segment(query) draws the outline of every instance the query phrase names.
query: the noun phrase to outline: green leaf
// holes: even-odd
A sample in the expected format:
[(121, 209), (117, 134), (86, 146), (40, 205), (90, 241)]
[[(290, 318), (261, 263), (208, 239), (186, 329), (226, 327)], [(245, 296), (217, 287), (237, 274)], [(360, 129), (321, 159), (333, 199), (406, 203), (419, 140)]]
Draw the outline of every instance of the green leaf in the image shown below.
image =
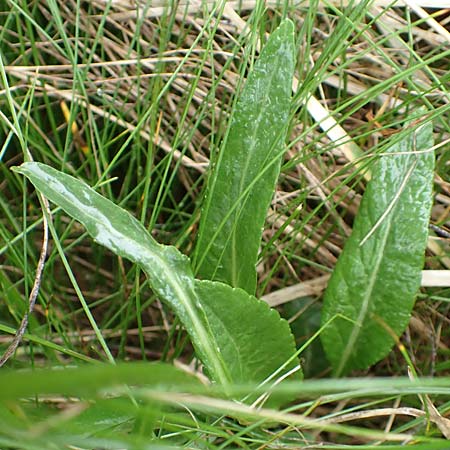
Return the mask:
[[(266, 347), (260, 343), (268, 343), (273, 335), (280, 339), (278, 349), (280, 357), (275, 360), (285, 362), (295, 353), (295, 345), (287, 324), (266, 305), (242, 291), (234, 290), (219, 283), (208, 284), (209, 289), (196, 282), (191, 271), (189, 260), (174, 247), (158, 244), (141, 224), (127, 212), (99, 194), (83, 182), (43, 164), (37, 163), (25, 163), (15, 170), (27, 176), (39, 191), (84, 225), (94, 239), (115, 253), (140, 265), (146, 273), (155, 292), (176, 312), (190, 336), (197, 353), (212, 379), (226, 387), (233, 383), (247, 381), (260, 382), (273, 373), (271, 346)], [(254, 371), (253, 362), (249, 356), (253, 345), (253, 352), (261, 363), (260, 371)], [(253, 328), (238, 319), (249, 314), (255, 324)], [(234, 325), (228, 318), (213, 313), (219, 311), (237, 319)], [(260, 329), (259, 336), (253, 331), (256, 326)], [(242, 378), (242, 374), (249, 375), (247, 379)], [(236, 364), (236, 360), (240, 361), (241, 366)], [(279, 320), (274, 320), (275, 314)]]
[(398, 336), (403, 332), (409, 321), (416, 294), (419, 288), (428, 233), (428, 225), (431, 206), (434, 163), (434, 151), (427, 151), (433, 147), (432, 124), (428, 122), (415, 130), (411, 127), (406, 139), (393, 145), (381, 156), (372, 173), (372, 179), (368, 184), (355, 220), (352, 234), (339, 258), (325, 294), (322, 320), (323, 324), (334, 318), (330, 325), (326, 327), (321, 337), (327, 355), (337, 375), (346, 373), (353, 369), (363, 369), (377, 362), (388, 354), (394, 343), (393, 333)]
[(213, 337), (209, 332), (207, 320), (194, 289), (194, 281), (188, 258), (173, 247), (158, 244), (141, 224), (127, 212), (96, 192), (83, 182), (43, 164), (37, 163), (24, 163), (16, 170), (29, 178), (39, 191), (84, 225), (91, 236), (99, 243), (115, 253), (140, 265), (149, 277), (153, 289), (174, 309), (189, 333), (200, 357), (209, 370), (214, 380), (226, 385), (230, 382), (225, 363), (217, 352)]
[[(228, 363), (228, 368), (234, 381), (239, 383), (260, 382), (264, 380), (269, 376), (276, 373), (279, 368), (284, 365), (295, 352), (294, 340), (287, 321), (282, 319), (276, 310), (269, 308), (266, 303), (251, 296), (241, 289), (231, 287), (222, 283), (203, 280), (196, 280), (196, 290), (202, 302), (203, 307), (209, 319), (214, 334), (221, 349), (222, 356)], [(297, 357), (271, 380), (274, 381), (289, 370), (294, 369), (298, 363)], [(297, 377), (302, 376), (300, 371)]]
[(249, 75), (234, 112), (228, 137), (212, 169), (207, 188), (196, 249), (196, 264), (199, 274), (206, 279), (222, 281), (235, 287), (240, 287), (253, 295), (256, 289), (256, 263), (265, 219), (279, 174), (282, 155), (284, 151), (290, 104), (293, 75), (295, 64), (294, 27), (290, 20), (285, 20), (271, 35)]
[(169, 391), (173, 389), (183, 389), (183, 386), (190, 387), (200, 385), (199, 381), (195, 378), (170, 365), (162, 363), (132, 362), (134, 363), (124, 363), (113, 366), (104, 364), (88, 365), (76, 368), (38, 369), (30, 371), (4, 370), (0, 371), (0, 382), (2, 386), (8, 386), (8, 389), (0, 389), (0, 402), (38, 395), (56, 394), (71, 396), (92, 396), (106, 389), (123, 385), (145, 385), (149, 388), (159, 391)]

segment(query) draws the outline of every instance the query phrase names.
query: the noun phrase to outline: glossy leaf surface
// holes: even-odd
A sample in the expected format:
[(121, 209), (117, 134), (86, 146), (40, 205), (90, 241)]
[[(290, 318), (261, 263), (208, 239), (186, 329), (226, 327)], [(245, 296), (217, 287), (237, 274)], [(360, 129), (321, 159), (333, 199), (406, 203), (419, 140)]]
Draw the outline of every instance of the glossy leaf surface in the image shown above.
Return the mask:
[(284, 151), (295, 61), (294, 30), (292, 21), (286, 20), (271, 35), (249, 75), (234, 112), (227, 140), (212, 168), (205, 198), (196, 250), (196, 264), (201, 278), (222, 281), (235, 287), (240, 287), (254, 295), (256, 288), (256, 263), (265, 219), (280, 171), (281, 158)]
[(428, 123), (411, 130), (407, 139), (390, 147), (377, 161), (366, 189), (353, 227), (353, 231), (339, 258), (325, 294), (322, 321), (323, 325), (335, 316), (334, 321), (326, 328), (321, 337), (328, 358), (337, 374), (344, 374), (353, 369), (364, 369), (386, 356), (394, 344), (393, 333), (398, 336), (403, 332), (409, 321), (416, 294), (419, 288), (428, 233), (428, 225), (431, 206), (434, 162), (434, 151), (426, 151), (433, 147), (432, 124)]
[[(220, 283), (199, 284), (192, 275), (189, 259), (174, 247), (158, 244), (143, 226), (126, 211), (100, 195), (82, 181), (40, 163), (25, 163), (15, 170), (27, 176), (40, 192), (85, 226), (90, 235), (98, 242), (115, 253), (140, 265), (147, 275), (155, 292), (176, 312), (191, 337), (192, 342), (210, 377), (224, 386), (237, 382), (261, 382), (275, 370), (271, 343), (274, 335), (278, 340), (278, 357), (275, 361), (286, 361), (295, 353), (295, 345), (288, 326), (278, 315), (262, 302), (240, 290), (234, 290)], [(253, 329), (248, 323), (238, 319), (245, 316), (249, 316), (254, 323)], [(255, 370), (251, 354), (261, 363), (259, 371)], [(236, 323), (232, 322), (231, 317), (236, 318)]]

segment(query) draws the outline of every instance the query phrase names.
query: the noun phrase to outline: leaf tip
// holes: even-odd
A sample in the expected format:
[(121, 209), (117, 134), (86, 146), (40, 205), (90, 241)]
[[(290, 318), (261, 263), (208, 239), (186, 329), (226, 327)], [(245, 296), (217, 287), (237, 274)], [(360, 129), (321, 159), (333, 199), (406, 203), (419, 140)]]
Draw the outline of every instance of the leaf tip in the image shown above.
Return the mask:
[(294, 23), (291, 19), (287, 18), (281, 22), (280, 27), (285, 27), (286, 29), (285, 31), (288, 33), (293, 33), (295, 29)]
[(30, 166), (36, 165), (39, 163), (31, 162), (23, 162), (21, 165), (17, 166), (13, 166), (10, 168), (13, 172), (25, 175), (29, 172), (31, 168)]
[(292, 20), (288, 18), (287, 18), (283, 20), (275, 31), (277, 33), (279, 37), (292, 45), (293, 45), (294, 41), (295, 31), (295, 26)]
[(16, 173), (23, 174), (24, 174), (24, 171), (23, 164), (25, 164), (24, 162), (22, 165), (18, 166), (13, 166), (9, 169), (12, 171)]

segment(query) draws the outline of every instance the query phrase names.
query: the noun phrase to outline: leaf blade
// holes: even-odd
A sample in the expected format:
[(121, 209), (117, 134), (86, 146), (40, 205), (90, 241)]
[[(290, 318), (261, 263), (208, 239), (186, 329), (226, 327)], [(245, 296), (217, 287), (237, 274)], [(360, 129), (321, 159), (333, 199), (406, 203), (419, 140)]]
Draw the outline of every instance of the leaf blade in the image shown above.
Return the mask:
[(412, 130), (407, 139), (391, 146), (378, 162), (373, 172), (372, 180), (368, 184), (355, 220), (353, 231), (340, 256), (325, 293), (322, 320), (323, 324), (334, 318), (321, 336), (326, 353), (336, 373), (344, 374), (353, 369), (363, 369), (383, 358), (395, 344), (391, 332), (400, 336), (408, 323), (416, 294), (419, 288), (428, 233), (428, 223), (432, 200), (432, 189), (434, 165), (434, 153), (426, 150), (433, 146), (432, 123), (426, 123), (416, 131)]
[(194, 280), (188, 258), (174, 247), (160, 245), (154, 240), (141, 223), (127, 212), (96, 192), (85, 183), (73, 177), (40, 163), (23, 163), (16, 171), (28, 177), (38, 190), (67, 213), (83, 224), (95, 241), (121, 256), (141, 266), (149, 278), (153, 289), (174, 309), (190, 335), (199, 357), (209, 369), (213, 379), (226, 386), (231, 382), (225, 363), (214, 346), (214, 337), (209, 334), (207, 320), (194, 288)]
[[(260, 382), (276, 373), (281, 366), (286, 365), (274, 379), (298, 366), (298, 359), (288, 362), (295, 352), (295, 342), (288, 323), (280, 317), (277, 311), (268, 307), (267, 303), (252, 296), (240, 288), (233, 288), (223, 283), (204, 280), (196, 280), (196, 288), (208, 317), (214, 318), (211, 323), (225, 360), (228, 361), (228, 367), (234, 381), (239, 383)], [(296, 379), (302, 376), (300, 367)], [(245, 305), (245, 315), (242, 314), (242, 305)], [(239, 342), (235, 339), (239, 335)]]
[(206, 279), (222, 281), (235, 287), (240, 287), (253, 295), (256, 289), (256, 263), (264, 222), (279, 174), (289, 113), (294, 67), (294, 29), (292, 21), (286, 20), (272, 34), (248, 78), (235, 110), (226, 144), (213, 168), (208, 184), (196, 248), (196, 263), (199, 274)]

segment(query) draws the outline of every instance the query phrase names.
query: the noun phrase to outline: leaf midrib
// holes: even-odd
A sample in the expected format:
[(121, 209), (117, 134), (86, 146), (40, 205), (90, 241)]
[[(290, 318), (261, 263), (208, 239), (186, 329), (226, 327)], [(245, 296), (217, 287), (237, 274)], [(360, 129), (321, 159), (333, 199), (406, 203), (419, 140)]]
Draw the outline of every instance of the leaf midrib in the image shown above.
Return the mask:
[(385, 231), (382, 236), (382, 241), (381, 250), (378, 252), (379, 256), (376, 261), (375, 266), (375, 270), (373, 270), (372, 275), (369, 279), (363, 304), (362, 305), (357, 319), (351, 334), (337, 370), (335, 371), (338, 377), (347, 363), (353, 348), (363, 327), (362, 326), (363, 322), (366, 317), (369, 305), (378, 276), (383, 258), (386, 245), (393, 218), (393, 213), (384, 228)]
[[(231, 381), (226, 374), (223, 360), (219, 357), (212, 344), (215, 340), (213, 335), (207, 332), (201, 321), (196, 314), (195, 307), (192, 303), (190, 296), (185, 291), (182, 285), (178, 283), (175, 277), (169, 276), (169, 278), (180, 302), (185, 305), (186, 310), (192, 322), (194, 328), (198, 334), (199, 339), (197, 345), (202, 345), (205, 354), (215, 368), (214, 370), (221, 385), (225, 387), (229, 386)], [(171, 274), (172, 270), (162, 258), (161, 261), (161, 265), (164, 269), (165, 273)], [(195, 296), (198, 304), (200, 304), (200, 300), (195, 292), (195, 286), (192, 287), (192, 292)]]
[[(185, 308), (188, 316), (198, 336), (198, 345), (203, 347), (203, 352), (212, 366), (219, 382), (224, 386), (229, 386), (231, 381), (226, 374), (223, 361), (218, 355), (214, 348), (213, 342), (215, 342), (214, 336), (206, 331), (204, 325), (198, 316), (190, 295), (186, 291), (183, 286), (173, 274), (173, 270), (164, 258), (160, 256), (148, 247), (118, 231), (114, 228), (115, 231), (121, 235), (123, 239), (132, 241), (137, 249), (143, 250), (137, 254), (144, 257), (135, 256), (134, 259), (142, 265), (147, 275), (152, 279), (152, 265), (148, 263), (145, 255), (151, 255), (151, 258), (155, 261), (155, 265), (160, 267), (165, 275), (165, 280), (172, 290), (175, 296)], [(191, 292), (195, 297), (196, 303), (200, 305), (200, 301), (194, 289), (193, 282)], [(96, 219), (95, 217), (85, 212), (86, 216)], [(89, 231), (89, 226), (83, 224)], [(164, 292), (159, 294), (164, 298)], [(143, 232), (147, 232), (143, 227)], [(167, 297), (165, 301), (170, 301)], [(172, 305), (176, 308), (176, 304)], [(90, 233), (95, 238), (97, 237)]]
[[(381, 250), (378, 251), (379, 258), (376, 259), (375, 269), (369, 279), (368, 287), (366, 291), (368, 294), (364, 296), (364, 300), (354, 327), (350, 336), (336, 373), (339, 375), (344, 368), (348, 360), (359, 335), (362, 331), (362, 325), (367, 315), (369, 305), (378, 276), (382, 262), (384, 258), (384, 252), (388, 239), (389, 234), (395, 214), (395, 209), (397, 206), (401, 196), (405, 189), (409, 179), (416, 166), (417, 160), (416, 160), (407, 172), (404, 178), (399, 185), (398, 190), (392, 198), (391, 202), (387, 206), (386, 211), (388, 211), (386, 218), (387, 223), (381, 236), (382, 240)], [(404, 167), (407, 167), (410, 158), (406, 158), (403, 162)], [(362, 245), (366, 242), (366, 237), (358, 245)], [(390, 157), (395, 157), (395, 155), (390, 155)], [(375, 232), (372, 237), (377, 234)]]

